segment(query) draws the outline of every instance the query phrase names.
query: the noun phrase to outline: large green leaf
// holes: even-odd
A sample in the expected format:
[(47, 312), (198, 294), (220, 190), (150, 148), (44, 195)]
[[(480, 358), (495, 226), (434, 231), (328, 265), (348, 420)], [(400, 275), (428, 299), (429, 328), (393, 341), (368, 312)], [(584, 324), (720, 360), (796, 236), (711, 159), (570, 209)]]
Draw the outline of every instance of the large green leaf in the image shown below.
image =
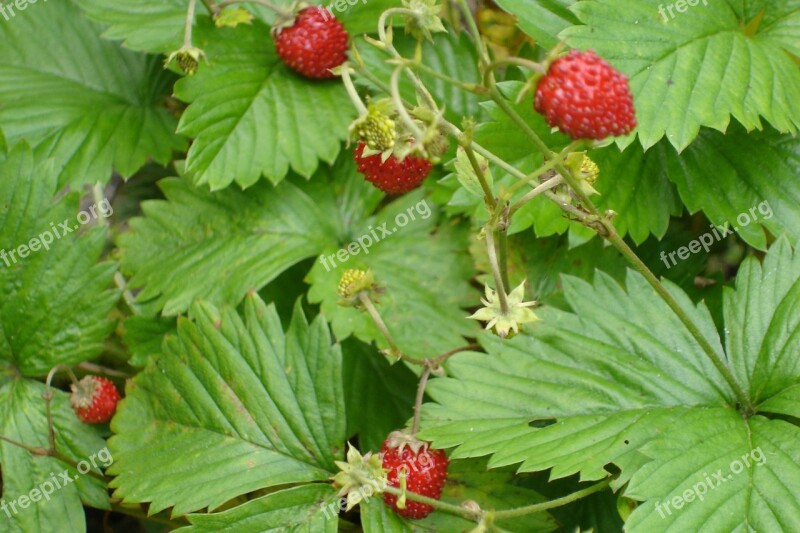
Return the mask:
[(181, 118), (178, 131), (194, 138), (186, 164), (187, 171), (198, 184), (208, 183), (212, 189), (222, 188), (234, 182), (243, 187), (252, 186), (262, 175), (276, 183), (282, 180), (291, 169), (307, 178), (318, 168), (320, 159), (331, 164), (341, 149), (341, 141), (345, 139), (349, 122), (355, 117), (355, 111), (341, 83), (337, 80), (311, 81), (291, 72), (278, 57), (268, 27), (260, 22), (234, 28), (215, 28), (208, 18), (203, 18), (195, 31), (198, 46), (202, 47), (213, 61), (202, 65), (195, 76), (184, 78), (176, 84), (176, 97), (190, 104)]
[(338, 233), (343, 236), (339, 242), (325, 249), (309, 273), (308, 280), (312, 285), (308, 300), (320, 303), (324, 314), (331, 320), (333, 331), (339, 339), (353, 335), (366, 342), (376, 341), (381, 348), (388, 348), (388, 344), (368, 314), (355, 308), (341, 306), (337, 288), (339, 280), (346, 269), (370, 269), (385, 292), (379, 296), (377, 307), (401, 350), (416, 357), (431, 357), (465, 343), (462, 337), (477, 332), (477, 324), (465, 319), (466, 313), (458, 309), (478, 302), (477, 293), (465, 282), (473, 273), (468, 255), (464, 251), (467, 242), (462, 228), (442, 225), (437, 227), (439, 217), (434, 206), (428, 203), (420, 190), (399, 198), (373, 216), (349, 211)]
[[(159, 183), (167, 199), (150, 201), (143, 203), (145, 217), (132, 220), (131, 231), (120, 236), (123, 269), (133, 273), (130, 283), (132, 287), (144, 287), (137, 298), (168, 315), (175, 315), (188, 309), (194, 299), (199, 297), (217, 304), (237, 304), (251, 288), (260, 288), (293, 264), (314, 254), (323, 247), (326, 237), (323, 223), (313, 200), (288, 181), (275, 188), (264, 181), (245, 192), (232, 188), (213, 193), (192, 186), (186, 179), (170, 178)], [(165, 253), (173, 259), (164, 264)]]
[[(469, 258), (463, 251), (465, 242), (462, 228), (439, 227), (437, 210), (422, 197), (422, 190), (403, 196), (373, 215), (383, 195), (357, 174), (348, 153), (331, 169), (319, 171), (310, 182), (294, 178), (274, 187), (264, 181), (243, 192), (231, 188), (213, 193), (192, 187), (187, 181), (174, 178), (160, 182), (167, 199), (149, 202), (142, 206), (146, 217), (132, 220), (130, 232), (120, 236), (123, 267), (132, 274), (130, 286), (143, 288), (138, 297), (150, 311), (173, 315), (186, 311), (194, 299), (201, 298), (217, 304), (238, 304), (249, 289), (259, 290), (296, 262), (320, 254), (327, 259), (316, 261), (309, 277), (311, 302), (321, 302), (338, 339), (343, 339), (354, 333), (363, 341), (384, 340), (366, 313), (338, 306), (337, 283), (345, 268), (372, 268), (381, 284), (388, 289), (379, 306), (402, 348), (423, 356), (435, 355), (463, 343), (461, 336), (475, 332), (476, 324), (464, 319), (466, 313), (457, 310), (478, 301), (466, 281), (472, 274)], [(362, 238), (369, 254), (349, 255), (341, 262), (335, 254)], [(388, 236), (380, 230), (384, 223)], [(165, 265), (165, 255), (173, 258)]]
[(338, 521), (336, 517), (339, 505), (339, 498), (330, 484), (309, 484), (272, 493), (229, 510), (215, 514), (198, 514), (188, 516), (189, 520), (193, 525), (175, 531), (183, 533), (235, 533), (255, 531), (263, 532), (300, 533), (335, 533), (338, 529)]
[[(108, 26), (103, 36), (110, 39), (123, 40), (125, 47), (156, 53), (166, 53), (177, 49), (182, 45), (185, 20), (188, 4), (188, 0), (119, 0), (112, 2), (105, 0), (75, 0), (90, 18)], [(328, 6), (333, 14), (342, 22), (353, 37), (359, 33), (375, 33), (377, 29), (377, 20), (383, 10), (401, 5), (399, 0), (351, 0), (338, 4), (343, 10), (337, 8), (336, 2), (315, 0), (307, 3)], [(246, 8), (257, 17), (267, 23), (272, 23), (275, 17), (274, 11), (251, 2)], [(198, 2), (195, 21), (208, 15), (208, 11)], [(291, 0), (275, 0), (273, 4), (288, 7), (292, 4)]]
[(704, 125), (724, 132), (732, 116), (749, 130), (762, 128), (761, 117), (781, 132), (797, 132), (800, 121), (800, 71), (789, 54), (800, 55), (800, 0), (739, 2), (734, 0), (702, 2), (693, 7), (683, 4), (682, 12), (676, 9), (676, 3), (662, 5), (651, 0), (585, 0), (577, 3), (572, 9), (584, 25), (567, 29), (560, 35), (576, 48), (593, 48), (629, 76), (637, 111), (639, 138), (646, 149), (652, 146), (666, 134), (668, 141), (679, 150), (685, 149)]
[(574, 4), (576, 0), (545, 0), (534, 2), (527, 0), (497, 0), (497, 4), (507, 11), (517, 16), (520, 28), (535, 39), (545, 48), (553, 48), (559, 41), (557, 37), (558, 33), (572, 25), (578, 23), (578, 19), (569, 11), (569, 7)]
[(600, 175), (595, 187), (601, 194), (595, 198), (596, 205), (603, 210), (610, 209), (618, 213), (613, 222), (620, 235), (629, 235), (637, 244), (641, 244), (651, 233), (660, 239), (666, 234), (671, 216), (676, 216), (681, 213), (682, 207), (674, 186), (668, 179), (667, 162), (678, 158), (673, 148), (663, 141), (643, 154), (640, 144), (635, 142), (622, 152), (614, 145), (590, 152), (590, 156), (600, 167)]
[(163, 72), (158, 59), (122, 50), (115, 44), (102, 41), (99, 36), (100, 28), (83, 17), (71, 0), (34, 4), (7, 20), (0, 18), (0, 120), (10, 144), (24, 138), (34, 147), (37, 155), (54, 158), (59, 170), (59, 183), (75, 185), (109, 180), (114, 168), (126, 178), (138, 170), (150, 157), (163, 164), (169, 162), (173, 150), (183, 150), (186, 142), (175, 134), (176, 121), (161, 104), (169, 92), (172, 74)]
[(668, 177), (678, 186), (683, 201), (692, 213), (702, 209), (712, 222), (719, 226), (726, 223), (748, 243), (764, 250), (767, 243), (764, 228), (775, 234), (786, 233), (794, 239), (800, 238), (800, 182), (797, 178), (800, 172), (800, 142), (798, 138), (779, 134), (769, 127), (766, 131), (747, 134), (740, 126), (736, 126), (726, 135), (705, 129), (692, 145), (679, 157), (673, 153), (667, 160)]
[[(0, 462), (3, 474), (2, 492), (3, 512), (1, 516), (3, 531), (17, 533), (36, 531), (84, 531), (86, 527), (82, 502), (95, 507), (105, 509), (110, 508), (104, 483), (54, 458), (32, 456), (28, 451), (9, 443), (0, 441)], [(18, 377), (0, 387), (0, 435), (31, 446), (47, 447), (48, 426), (43, 395), (45, 389), (41, 383)], [(82, 461), (96, 474), (112, 460), (96, 430), (79, 421), (70, 407), (67, 393), (56, 391), (52, 401), (52, 413), (57, 449), (76, 464)]]
[(118, 297), (117, 290), (108, 290), (115, 268), (112, 262), (97, 263), (105, 243), (103, 228), (82, 229), (78, 223), (79, 201), (77, 192), (69, 194), (54, 203), (58, 174), (51, 159), (43, 162), (33, 156), (29, 147), (22, 143), (13, 148), (7, 158), (0, 157), (0, 360), (9, 361), (22, 375), (43, 376), (56, 364), (72, 364), (92, 358), (101, 352), (104, 339), (114, 328), (108, 316)]
[(298, 304), (289, 330), (284, 334), (277, 312), (252, 293), (246, 299), (241, 317), (231, 308), (218, 309), (204, 302), (193, 306), (194, 321), (181, 317), (177, 335), (165, 341), (163, 355), (130, 383), (127, 396), (112, 424), (115, 435), (109, 442), (116, 461), (110, 472), (117, 476), (111, 483), (116, 495), (127, 502), (150, 502), (151, 513), (173, 506), (173, 514), (180, 515), (207, 507), (212, 510), (234, 497), (264, 488), (288, 484), (327, 480), (336, 470), (334, 461), (343, 457), (345, 426), (340, 347), (332, 345), (327, 325), (320, 317), (309, 325)]
[[(795, 423), (767, 415), (775, 411), (796, 419), (800, 413), (797, 390), (800, 377), (796, 339), (800, 314), (796, 301), (800, 281), (800, 258), (783, 239), (768, 252), (762, 268), (753, 257), (745, 261), (737, 288), (725, 293), (725, 353), (710, 314), (703, 304), (695, 307), (684, 293), (671, 284), (666, 285), (720, 358), (729, 362), (756, 406), (756, 413), (740, 412), (731, 389), (688, 331), (640, 275), (630, 272), (625, 289), (603, 273), (596, 275), (593, 285), (570, 277), (563, 282), (572, 313), (551, 309), (541, 310), (542, 320), (532, 334), (503, 342), (490, 337), (483, 340), (489, 354), (466, 353), (452, 357), (449, 366), (450, 377), (431, 381), (428, 392), (439, 404), (427, 406), (423, 435), (439, 447), (456, 447), (452, 457), (491, 456), (490, 467), (519, 464), (519, 471), (551, 470), (551, 479), (579, 473), (584, 481), (608, 477), (607, 465), (614, 462), (621, 471), (613, 485), (621, 488), (627, 481), (626, 496), (642, 501), (627, 525), (628, 531), (693, 530), (734, 531), (748, 526), (759, 531), (791, 531), (800, 527), (800, 512), (794, 495), (800, 486), (799, 452), (795, 444), (800, 435)], [(693, 503), (686, 492), (717, 472), (726, 480), (708, 489), (704, 503)], [(663, 509), (663, 502), (674, 502), (670, 513)]]

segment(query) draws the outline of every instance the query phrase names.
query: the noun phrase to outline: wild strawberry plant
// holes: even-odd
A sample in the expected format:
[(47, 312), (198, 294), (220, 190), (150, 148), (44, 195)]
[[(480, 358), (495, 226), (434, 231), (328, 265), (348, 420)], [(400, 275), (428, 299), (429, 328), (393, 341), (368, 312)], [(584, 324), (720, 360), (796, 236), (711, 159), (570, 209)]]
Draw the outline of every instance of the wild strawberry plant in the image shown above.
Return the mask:
[[(0, 455), (3, 531), (435, 531), (797, 531), (800, 527), (800, 307), (800, 180), (800, 0), (658, 4), (652, 0), (497, 1), (367, 0), (321, 5), (261, 0), (66, 0), (0, 9)], [(97, 463), (103, 449), (114, 459)]]

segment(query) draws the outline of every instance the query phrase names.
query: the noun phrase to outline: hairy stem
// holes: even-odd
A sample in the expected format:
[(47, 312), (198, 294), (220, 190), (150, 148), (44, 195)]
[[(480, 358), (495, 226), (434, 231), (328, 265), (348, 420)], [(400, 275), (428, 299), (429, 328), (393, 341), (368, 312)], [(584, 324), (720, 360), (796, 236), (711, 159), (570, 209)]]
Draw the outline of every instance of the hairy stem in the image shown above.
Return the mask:
[(429, 505), (435, 509), (460, 516), (468, 520), (476, 521), (480, 519), (482, 515), (482, 511), (473, 511), (460, 506), (451, 504), (408, 491), (403, 491), (395, 487), (387, 486), (383, 488), (383, 492), (396, 496), (399, 498), (404, 495), (409, 500)]
[(413, 436), (419, 431), (421, 411), (426, 385), (430, 376), (432, 369), (431, 365), (427, 365), (420, 378), (416, 397), (414, 415), (411, 432)]
[(192, 47), (192, 30), (194, 19), (195, 14), (196, 0), (189, 0), (185, 22), (184, 31), (183, 47), (188, 48)]
[(509, 218), (526, 203), (543, 193), (552, 189), (564, 183), (563, 177), (559, 174), (554, 177), (542, 183), (535, 187), (514, 203), (509, 209)]
[(399, 348), (377, 309), (369, 296), (366, 292), (361, 292), (358, 296), (359, 300), (371, 317), (376, 326), (387, 341), (390, 347), (392, 354), (396, 357), (403, 357), (403, 354)]
[(568, 495), (557, 499), (518, 508), (493, 512), (493, 519), (500, 520), (518, 517), (541, 512), (568, 504), (605, 489), (614, 479), (610, 477), (591, 486)]
[(494, 212), (497, 206), (497, 205), (493, 192), (486, 179), (485, 175), (478, 162), (472, 147), (471, 135), (468, 135), (468, 138), (463, 140), (460, 144), (464, 150), (466, 154), (471, 166), (477, 177), (484, 193), (484, 200), (490, 213)]
[(500, 271), (494, 240), (494, 229), (488, 225), (484, 230), (488, 254), (492, 272), (496, 285), (496, 289), (500, 303), (502, 313), (506, 315), (509, 311), (506, 289)]

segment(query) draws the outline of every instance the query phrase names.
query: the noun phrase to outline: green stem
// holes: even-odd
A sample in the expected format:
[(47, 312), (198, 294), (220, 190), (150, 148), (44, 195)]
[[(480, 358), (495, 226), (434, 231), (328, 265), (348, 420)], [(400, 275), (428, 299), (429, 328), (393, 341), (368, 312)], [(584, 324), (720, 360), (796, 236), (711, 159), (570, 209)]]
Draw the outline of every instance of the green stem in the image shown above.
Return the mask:
[(473, 83), (467, 83), (442, 73), (424, 64), (419, 64), (414, 66), (429, 75), (461, 89), (465, 91), (480, 95), (486, 95), (488, 92), (484, 86)]
[(196, 0), (189, 0), (186, 17), (184, 29), (184, 33), (183, 48), (192, 48), (192, 28), (195, 14)]
[(507, 227), (503, 227), (498, 230), (498, 240), (499, 262), (499, 267), (502, 281), (505, 288), (510, 288), (508, 268), (508, 244)]
[(460, 506), (455, 505), (407, 491), (403, 491), (395, 487), (387, 486), (383, 488), (383, 492), (396, 496), (400, 499), (404, 494), (407, 499), (428, 505), (438, 510), (457, 515), (469, 520), (476, 521), (481, 518), (483, 512), (477, 511), (473, 511)]
[(480, 31), (475, 20), (472, 12), (466, 0), (456, 0), (464, 15), (467, 22), (467, 26), (472, 37), (475, 42), (475, 45), (479, 53), (481, 63), (484, 67), (489, 64), (491, 60), (485, 47), (483, 41)]
[(506, 66), (520, 66), (539, 74), (545, 74), (546, 72), (544, 66), (539, 63), (519, 57), (509, 57), (507, 58), (499, 59), (491, 62), (487, 67), (487, 71), (493, 73), (499, 68)]
[(376, 326), (382, 334), (389, 344), (393, 356), (403, 358), (404, 355), (397, 345), (387, 326), (383, 320), (380, 314), (369, 296), (365, 291), (358, 294), (359, 300), (371, 317)]
[(494, 241), (494, 228), (487, 224), (484, 232), (487, 245), (487, 250), (492, 273), (495, 281), (497, 294), (500, 302), (501, 311), (505, 316), (509, 311), (506, 289), (500, 271)]
[(379, 40), (389, 48), (394, 49), (387, 39), (386, 33), (387, 19), (392, 16), (397, 15), (407, 15), (416, 17), (416, 13), (412, 10), (404, 8), (391, 8), (384, 11), (379, 18), (378, 23), (378, 30)]
[(472, 145), (471, 133), (468, 133), (466, 139), (462, 137), (460, 140), (460, 144), (464, 150), (467, 156), (471, 166), (478, 179), (485, 196), (484, 200), (491, 214), (497, 209), (497, 204), (492, 190), (487, 181), (484, 173), (475, 155)]
[(396, 67), (393, 71), (390, 80), (391, 95), (396, 109), (400, 117), (411, 132), (416, 142), (421, 142), (425, 134), (417, 125), (409, 115), (401, 97), (399, 87), (399, 76), (406, 67)]
[(510, 186), (507, 192), (509, 198), (519, 189), (546, 172), (553, 169), (558, 165), (564, 162), (567, 156), (571, 154), (583, 141), (578, 140), (571, 143), (554, 157), (548, 160), (545, 158), (545, 163), (522, 180), (516, 182)]
[(89, 372), (96, 374), (103, 374), (111, 377), (115, 377), (125, 379), (132, 378), (131, 374), (88, 362), (83, 362), (78, 365), (78, 367)]
[(615, 479), (610, 477), (602, 481), (591, 486), (568, 495), (557, 499), (518, 508), (493, 512), (493, 518), (496, 520), (504, 520), (541, 512), (558, 507), (563, 506), (600, 491), (606, 488)]
[(616, 232), (610, 222), (605, 222), (606, 227), (610, 229), (609, 234), (605, 237), (633, 266), (639, 273), (643, 275), (678, 317), (731, 387), (741, 407), (748, 414), (753, 414), (755, 410), (746, 392), (739, 382), (728, 364), (714, 349), (696, 325), (681, 306), (652, 272)]
[(427, 383), (432, 370), (431, 364), (427, 365), (422, 374), (419, 381), (415, 403), (414, 417), (412, 425), (411, 434), (414, 435), (419, 431), (420, 423), (421, 409), (424, 397), (425, 389)]
[(540, 184), (527, 193), (513, 204), (509, 209), (509, 218), (526, 203), (543, 193), (552, 189), (564, 183), (563, 177), (558, 173), (556, 176)]
[(341, 68), (341, 77), (347, 93), (360, 115), (364, 115), (368, 113), (368, 109), (361, 99), (355, 87), (349, 72), (349, 63), (344, 63)]
[[(102, 186), (100, 182), (97, 182), (92, 188), (93, 199), (95, 207), (99, 207), (104, 200), (104, 191)], [(101, 225), (108, 226), (109, 224), (106, 217), (99, 217), (99, 222)]]

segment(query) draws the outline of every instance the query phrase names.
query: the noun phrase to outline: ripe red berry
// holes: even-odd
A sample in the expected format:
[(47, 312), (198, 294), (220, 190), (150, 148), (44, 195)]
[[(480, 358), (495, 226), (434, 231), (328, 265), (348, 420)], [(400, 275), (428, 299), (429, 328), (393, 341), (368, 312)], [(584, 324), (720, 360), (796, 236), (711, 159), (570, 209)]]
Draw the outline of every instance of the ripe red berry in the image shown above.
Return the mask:
[(636, 127), (635, 111), (627, 77), (618, 71), (592, 51), (582, 52), (573, 49), (570, 53), (554, 61), (538, 84), (534, 104), (536, 111), (544, 115), (549, 125), (557, 127), (574, 139), (597, 139), (628, 134)]
[[(408, 491), (438, 500), (441, 496), (442, 491), (447, 478), (448, 458), (442, 450), (429, 450), (427, 444), (419, 441), (401, 432), (393, 432), (385, 441), (381, 450), (382, 458), (382, 467), (388, 471), (387, 475), (389, 486), (400, 488), (400, 473), (405, 471), (406, 481), (406, 487)], [(399, 515), (414, 519), (422, 519), (428, 515), (434, 510), (432, 506), (407, 499), (405, 503), (405, 508), (401, 509), (397, 506), (397, 496), (386, 493), (383, 496), (385, 502)]]
[(77, 416), (82, 422), (92, 424), (100, 424), (109, 421), (115, 413), (117, 405), (120, 399), (120, 395), (113, 383), (105, 378), (94, 376), (86, 376), (77, 383), (72, 385), (72, 391), (70, 402)]
[(334, 74), (328, 70), (340, 65), (345, 61), (348, 48), (348, 34), (341, 22), (324, 8), (311, 6), (301, 10), (291, 26), (275, 30), (277, 53), (287, 66), (306, 77), (317, 79), (333, 78)]
[(426, 159), (410, 155), (401, 160), (397, 159), (394, 155), (390, 155), (385, 162), (381, 162), (381, 154), (375, 154), (363, 157), (365, 145), (362, 141), (354, 150), (354, 157), (357, 164), (358, 171), (364, 175), (365, 179), (384, 192), (390, 194), (400, 194), (408, 192), (419, 186), (425, 180), (433, 165)]

